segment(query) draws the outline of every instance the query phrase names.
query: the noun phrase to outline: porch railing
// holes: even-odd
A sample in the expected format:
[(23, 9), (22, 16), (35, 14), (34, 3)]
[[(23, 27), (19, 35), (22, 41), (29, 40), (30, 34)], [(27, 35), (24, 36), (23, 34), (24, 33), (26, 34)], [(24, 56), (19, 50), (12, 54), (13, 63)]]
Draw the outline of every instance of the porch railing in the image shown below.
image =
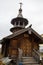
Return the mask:
[(37, 50), (33, 49), (33, 53), (32, 54), (35, 59), (39, 64), (42, 59), (39, 52)]

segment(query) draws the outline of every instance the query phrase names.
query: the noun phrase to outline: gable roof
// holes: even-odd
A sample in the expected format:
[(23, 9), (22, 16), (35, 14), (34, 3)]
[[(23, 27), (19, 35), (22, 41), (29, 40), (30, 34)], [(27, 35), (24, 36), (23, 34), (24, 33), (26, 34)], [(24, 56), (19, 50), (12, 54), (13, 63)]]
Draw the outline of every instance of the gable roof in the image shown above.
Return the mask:
[(31, 30), (31, 32), (33, 32), (37, 37), (43, 41), (43, 38), (40, 36), (42, 35), (40, 35), (30, 27), (24, 29), (22, 29), (18, 31), (17, 31), (10, 35), (4, 38), (6, 38), (10, 39), (21, 34), (26, 32), (27, 31)]

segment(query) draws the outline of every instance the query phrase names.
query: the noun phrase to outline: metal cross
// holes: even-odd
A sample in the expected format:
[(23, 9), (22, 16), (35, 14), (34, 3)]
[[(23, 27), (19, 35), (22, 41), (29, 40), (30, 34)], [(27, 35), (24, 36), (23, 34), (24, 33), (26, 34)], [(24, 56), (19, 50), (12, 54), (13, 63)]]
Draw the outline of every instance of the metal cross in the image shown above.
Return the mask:
[(22, 7), (22, 3), (20, 3), (20, 9)]

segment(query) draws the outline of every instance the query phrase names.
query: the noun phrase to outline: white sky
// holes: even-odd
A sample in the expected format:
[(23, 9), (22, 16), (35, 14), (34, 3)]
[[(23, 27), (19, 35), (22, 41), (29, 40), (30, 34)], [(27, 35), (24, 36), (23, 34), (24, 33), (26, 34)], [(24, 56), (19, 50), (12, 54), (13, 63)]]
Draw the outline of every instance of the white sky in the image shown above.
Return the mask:
[(23, 17), (27, 18), (29, 22), (29, 24), (32, 24), (32, 28), (40, 34), (43, 34), (43, 0), (0, 0), (0, 39), (1, 39), (6, 36), (12, 33), (8, 30), (12, 27), (12, 26), (10, 22), (11, 22), (12, 18), (14, 18), (18, 15), (19, 3), (22, 2), (23, 4), (22, 8), (23, 10), (23, 14), (22, 12), (23, 16)]

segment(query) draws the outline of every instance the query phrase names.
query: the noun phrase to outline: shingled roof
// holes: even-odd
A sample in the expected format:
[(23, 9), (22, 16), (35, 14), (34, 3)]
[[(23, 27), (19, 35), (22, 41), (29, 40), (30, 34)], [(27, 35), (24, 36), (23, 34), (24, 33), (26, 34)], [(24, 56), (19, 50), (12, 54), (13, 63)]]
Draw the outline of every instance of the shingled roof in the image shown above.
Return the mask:
[(43, 41), (43, 38), (35, 31), (30, 27), (24, 29), (22, 29), (18, 31), (17, 31), (10, 35), (6, 37), (5, 38), (9, 39), (14, 38), (14, 37), (26, 32), (27, 31), (31, 30), (31, 32), (35, 34), (37, 37)]

